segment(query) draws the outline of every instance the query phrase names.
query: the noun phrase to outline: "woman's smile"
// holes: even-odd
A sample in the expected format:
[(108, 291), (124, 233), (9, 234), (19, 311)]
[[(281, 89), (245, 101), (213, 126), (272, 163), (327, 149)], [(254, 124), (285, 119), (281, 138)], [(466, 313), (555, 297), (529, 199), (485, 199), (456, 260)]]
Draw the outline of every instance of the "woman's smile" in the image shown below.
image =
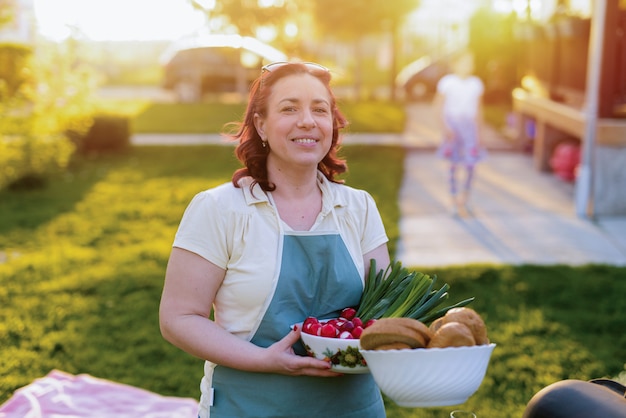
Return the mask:
[(301, 144), (307, 145), (311, 144), (315, 144), (319, 141), (317, 139), (309, 138), (296, 138), (291, 141)]

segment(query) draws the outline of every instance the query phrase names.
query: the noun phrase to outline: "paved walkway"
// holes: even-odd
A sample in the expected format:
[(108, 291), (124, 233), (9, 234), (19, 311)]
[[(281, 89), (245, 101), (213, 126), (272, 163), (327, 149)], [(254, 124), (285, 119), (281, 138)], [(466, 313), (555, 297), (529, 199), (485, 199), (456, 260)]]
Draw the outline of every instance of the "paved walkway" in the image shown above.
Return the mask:
[(409, 122), (403, 139), (409, 148), (405, 163), (405, 175), (400, 194), (401, 219), (400, 224), (401, 236), (397, 256), (405, 265), (431, 267), (485, 263), (524, 264), (558, 264), (579, 265), (594, 263), (626, 266), (626, 216), (599, 219), (594, 222), (578, 217), (575, 213), (574, 198), (575, 192), (574, 185), (563, 181), (551, 174), (538, 172), (534, 167), (531, 156), (517, 151), (494, 130), (487, 130), (484, 140), (489, 150), (489, 157), (477, 167), (472, 199), (473, 216), (454, 217), (450, 215), (450, 199), (447, 186), (447, 164), (433, 156), (434, 150), (439, 141), (439, 134), (433, 124), (434, 118), (430, 106), (414, 103), (407, 108)]
[[(412, 104), (407, 107), (408, 119), (405, 133), (401, 135), (349, 135), (343, 143), (392, 144), (406, 146), (408, 151), (405, 163), (405, 175), (399, 196), (401, 213), (400, 228), (401, 235), (396, 256), (404, 265), (420, 267), (439, 267), (477, 263), (516, 264), (557, 264), (580, 265), (595, 263), (626, 266), (626, 216), (607, 218), (590, 221), (576, 216), (574, 205), (574, 186), (546, 173), (541, 173), (534, 169), (531, 156), (514, 150), (495, 130), (489, 130), (484, 140), (490, 151), (489, 157), (478, 166), (473, 193), (473, 216), (454, 217), (449, 214), (449, 197), (447, 191), (447, 165), (434, 157), (434, 149), (439, 141), (431, 108), (425, 104)], [(218, 135), (137, 135), (132, 139), (136, 145), (161, 144), (178, 145), (212, 143), (225, 144)]]

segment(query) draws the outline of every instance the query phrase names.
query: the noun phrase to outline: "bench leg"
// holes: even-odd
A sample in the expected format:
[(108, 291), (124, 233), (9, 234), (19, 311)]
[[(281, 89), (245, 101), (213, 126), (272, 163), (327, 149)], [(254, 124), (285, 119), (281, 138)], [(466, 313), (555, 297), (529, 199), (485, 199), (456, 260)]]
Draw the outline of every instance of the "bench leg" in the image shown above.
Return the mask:
[(543, 122), (537, 121), (536, 126), (536, 131), (534, 148), (533, 153), (535, 168), (540, 171), (547, 172), (551, 172), (550, 162), (553, 152), (557, 144), (565, 140), (572, 140), (571, 137)]

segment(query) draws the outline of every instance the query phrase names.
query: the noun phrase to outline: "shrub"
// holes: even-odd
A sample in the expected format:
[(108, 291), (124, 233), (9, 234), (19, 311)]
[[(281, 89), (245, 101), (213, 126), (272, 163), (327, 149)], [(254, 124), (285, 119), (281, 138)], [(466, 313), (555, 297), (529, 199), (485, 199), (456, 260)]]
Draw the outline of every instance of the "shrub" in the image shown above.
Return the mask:
[(126, 117), (106, 115), (102, 115), (93, 117), (93, 123), (87, 132), (83, 135), (70, 132), (70, 136), (74, 141), (78, 151), (82, 154), (107, 153), (114, 153), (127, 150), (130, 145), (130, 126), (129, 121)]
[(29, 72), (26, 65), (32, 54), (32, 48), (24, 45), (5, 43), (7, 44), (0, 44), (0, 100), (5, 100), (17, 93), (23, 83), (27, 81)]
[(92, 76), (90, 70), (79, 62), (71, 43), (64, 45), (52, 45), (48, 47), (38, 47), (37, 54), (20, 63), (21, 68), (15, 67), (15, 71), (29, 75), (13, 94), (4, 96), (4, 100), (0, 100), (0, 190), (9, 185), (13, 188), (26, 188), (41, 187), (50, 175), (66, 168), (69, 163), (75, 147), (64, 132), (71, 131), (83, 134), (90, 127), (93, 110), (90, 104)]
[(48, 175), (58, 172), (67, 166), (74, 151), (73, 145), (63, 135), (34, 135), (28, 133), (19, 137), (9, 138), (0, 136), (0, 189), (7, 186), (11, 189), (16, 190), (40, 188), (45, 186)]

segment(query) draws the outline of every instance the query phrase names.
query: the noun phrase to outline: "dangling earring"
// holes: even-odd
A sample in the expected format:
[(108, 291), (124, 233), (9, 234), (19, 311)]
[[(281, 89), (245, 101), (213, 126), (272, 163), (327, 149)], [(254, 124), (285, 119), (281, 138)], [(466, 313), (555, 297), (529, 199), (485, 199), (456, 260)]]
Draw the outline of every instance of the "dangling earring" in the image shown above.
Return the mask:
[(267, 141), (266, 140), (262, 140), (262, 147), (265, 148), (266, 148), (267, 145)]

